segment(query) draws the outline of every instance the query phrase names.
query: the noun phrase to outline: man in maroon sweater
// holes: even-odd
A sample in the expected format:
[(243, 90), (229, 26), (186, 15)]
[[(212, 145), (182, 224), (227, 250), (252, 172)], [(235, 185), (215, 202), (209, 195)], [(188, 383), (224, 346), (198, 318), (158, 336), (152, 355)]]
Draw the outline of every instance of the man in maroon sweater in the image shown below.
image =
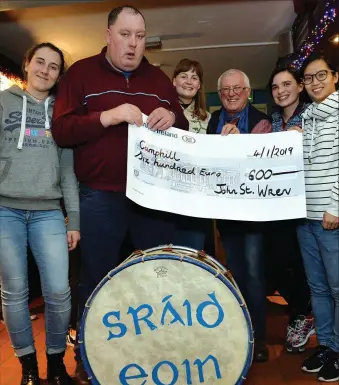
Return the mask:
[[(184, 116), (171, 82), (161, 70), (151, 65), (144, 56), (145, 46), (145, 21), (139, 10), (129, 6), (114, 8), (108, 16), (107, 45), (99, 55), (84, 59), (73, 64), (60, 84), (54, 109), (53, 126), (53, 136), (58, 146), (74, 148), (75, 170), (79, 181), (81, 204), (81, 255), (82, 272), (80, 286), (80, 314), (82, 314), (85, 302), (100, 281), (108, 272), (119, 264), (119, 250), (126, 234), (129, 229), (135, 249), (144, 249), (171, 242), (174, 226), (169, 214), (143, 208), (128, 200), (125, 195), (127, 162), (127, 145), (128, 123), (142, 124), (142, 113), (148, 115), (148, 127), (153, 130), (165, 130), (172, 126), (187, 130), (188, 123)], [(88, 383), (83, 379), (82, 384)]]

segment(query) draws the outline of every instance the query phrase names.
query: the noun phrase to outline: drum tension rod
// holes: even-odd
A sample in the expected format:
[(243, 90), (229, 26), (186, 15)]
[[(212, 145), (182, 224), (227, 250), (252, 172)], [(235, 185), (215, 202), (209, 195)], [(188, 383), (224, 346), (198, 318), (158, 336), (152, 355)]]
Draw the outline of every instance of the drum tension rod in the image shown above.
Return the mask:
[(202, 258), (206, 258), (206, 252), (204, 250), (200, 250), (199, 252), (198, 250), (198, 256)]

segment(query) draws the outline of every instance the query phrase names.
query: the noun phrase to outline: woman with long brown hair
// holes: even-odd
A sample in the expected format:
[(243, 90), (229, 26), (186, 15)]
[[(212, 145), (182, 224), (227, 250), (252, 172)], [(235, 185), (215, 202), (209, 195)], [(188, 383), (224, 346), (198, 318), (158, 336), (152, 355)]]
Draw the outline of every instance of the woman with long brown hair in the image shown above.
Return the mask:
[[(189, 131), (201, 134), (206, 134), (207, 126), (210, 118), (210, 114), (206, 108), (206, 102), (203, 81), (203, 68), (199, 62), (188, 59), (182, 59), (177, 65), (173, 74), (172, 81), (178, 95), (179, 101), (183, 109), (185, 116), (189, 123)], [(204, 248), (206, 233), (208, 230), (208, 223), (212, 228), (212, 221), (204, 219), (187, 217), (178, 215), (176, 221), (176, 233), (174, 243), (180, 245), (190, 247), (199, 250)]]
[(210, 114), (206, 108), (206, 102), (203, 81), (203, 70), (201, 65), (199, 62), (188, 59), (182, 59), (177, 65), (173, 74), (172, 81), (178, 95), (179, 101), (184, 111), (185, 116), (189, 123), (189, 131), (197, 133), (206, 133), (207, 126), (210, 118)]

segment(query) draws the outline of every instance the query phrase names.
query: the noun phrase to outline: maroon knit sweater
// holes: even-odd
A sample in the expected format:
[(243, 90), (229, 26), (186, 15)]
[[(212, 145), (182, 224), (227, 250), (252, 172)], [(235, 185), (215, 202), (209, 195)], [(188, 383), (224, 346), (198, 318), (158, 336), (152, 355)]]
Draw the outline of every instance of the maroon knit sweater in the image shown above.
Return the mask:
[(75, 172), (79, 181), (95, 189), (111, 191), (125, 191), (126, 185), (127, 161), (127, 142), (128, 126), (125, 122), (118, 125), (105, 128), (100, 122), (100, 113), (125, 103), (129, 103), (138, 107), (144, 114), (149, 115), (156, 108), (163, 107), (175, 113), (176, 119), (174, 126), (181, 129), (188, 130), (188, 123), (177, 100), (177, 95), (168, 77), (159, 69), (153, 66), (144, 57), (138, 68), (126, 79), (123, 73), (114, 70), (105, 57), (106, 47), (100, 54), (92, 57), (81, 60), (72, 65), (60, 83), (54, 108), (52, 131), (55, 142), (61, 147), (74, 147)]

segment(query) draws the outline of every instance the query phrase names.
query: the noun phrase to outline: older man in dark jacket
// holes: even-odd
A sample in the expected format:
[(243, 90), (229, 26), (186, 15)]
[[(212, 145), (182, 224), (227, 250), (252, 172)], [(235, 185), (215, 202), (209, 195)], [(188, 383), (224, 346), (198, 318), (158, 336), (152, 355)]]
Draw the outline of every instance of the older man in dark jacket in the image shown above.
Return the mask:
[[(263, 236), (265, 224), (254, 222), (219, 220), (217, 224), (227, 257), (227, 263), (246, 301), (252, 320), (255, 338), (254, 361), (259, 362), (267, 361), (269, 357), (268, 349), (265, 344), (266, 314), (265, 303), (266, 299), (263, 246)], [(222, 104), (222, 108), (212, 114), (207, 130), (207, 134), (219, 134), (223, 135), (234, 134), (243, 134), (266, 133), (271, 132), (271, 124), (268, 117), (262, 112), (254, 108), (249, 102), (249, 98), (251, 90), (249, 80), (246, 74), (239, 70), (233, 69), (223, 72), (218, 81), (218, 91)]]

